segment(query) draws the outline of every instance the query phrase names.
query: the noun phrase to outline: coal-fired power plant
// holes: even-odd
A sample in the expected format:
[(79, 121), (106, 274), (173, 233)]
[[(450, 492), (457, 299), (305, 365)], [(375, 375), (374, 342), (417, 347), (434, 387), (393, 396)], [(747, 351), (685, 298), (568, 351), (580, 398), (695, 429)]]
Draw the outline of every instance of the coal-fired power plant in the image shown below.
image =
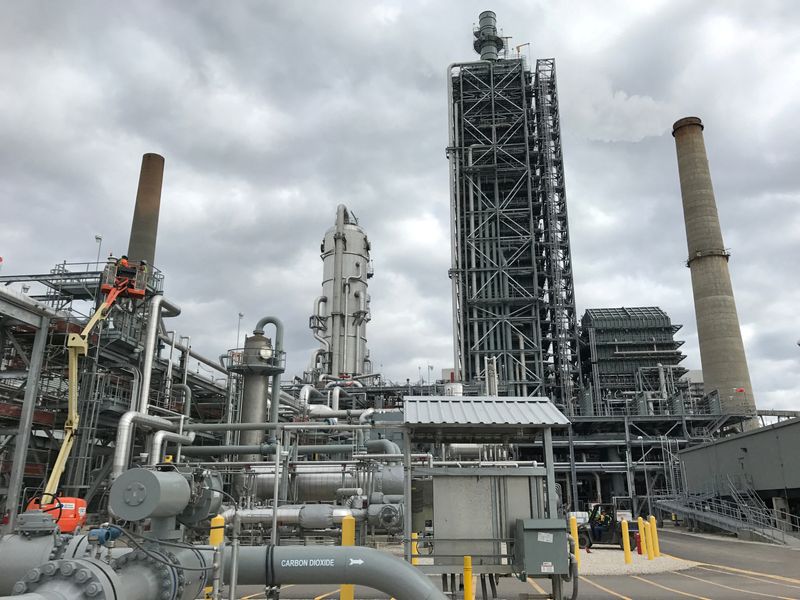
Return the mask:
[(704, 141), (702, 121), (696, 117), (687, 117), (674, 122), (673, 133), (676, 147), (688, 251), (688, 264), (690, 268), (705, 392), (718, 392), (723, 412), (733, 414), (755, 416), (755, 403), (728, 266), (730, 255), (724, 245)]
[[(143, 156), (127, 254), (87, 263), (52, 257), (56, 265), (0, 278), (0, 600), (164, 600), (269, 598), (376, 598), (375, 590), (398, 600), (473, 600), (527, 597), (574, 600), (582, 587), (577, 564), (641, 542), (638, 566), (658, 549), (657, 524), (664, 520), (788, 545), (800, 538), (800, 486), (757, 488), (758, 479), (745, 473), (747, 445), (762, 413), (755, 407), (699, 118), (680, 119), (674, 126), (703, 376), (685, 366), (679, 325), (659, 305), (588, 308), (579, 319), (567, 207), (561, 116), (554, 58), (528, 60), (498, 27), (496, 14), (485, 10), (464, 43), (464, 61), (441, 66), (448, 111), (447, 167), (439, 165), (450, 184), (450, 272), (452, 291), (453, 362), (436, 379), (431, 365), (395, 382), (379, 369), (377, 315), (390, 304), (380, 296), (382, 242), (378, 223), (350, 203), (317, 207), (332, 226), (321, 233), (320, 264), (302, 275), (322, 287), (297, 305), (310, 309), (309, 330), (269, 307), (288, 292), (278, 283), (256, 300), (264, 313), (241, 320), (234, 348), (207, 332), (193, 338), (176, 300), (156, 255), (157, 236), (171, 235), (167, 219), (159, 226), (165, 160), (155, 153)], [(733, 439), (735, 473), (709, 473), (700, 456)], [(690, 477), (685, 476), (682, 456), (696, 451)], [(611, 544), (610, 552), (585, 553), (593, 544)], [(430, 198), (446, 211), (448, 198)], [(709, 489), (689, 488), (698, 479)]]

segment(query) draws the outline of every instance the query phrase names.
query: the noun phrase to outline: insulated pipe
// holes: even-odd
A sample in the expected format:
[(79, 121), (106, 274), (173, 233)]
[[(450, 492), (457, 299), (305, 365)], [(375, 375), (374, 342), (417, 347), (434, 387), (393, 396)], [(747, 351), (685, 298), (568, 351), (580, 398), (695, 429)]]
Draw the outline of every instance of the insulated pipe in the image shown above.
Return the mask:
[(312, 385), (308, 384), (302, 386), (300, 392), (299, 396), (299, 400), (300, 404), (304, 407), (308, 407), (310, 403), (310, 398), (313, 396), (319, 398), (324, 398), (324, 395)]
[[(330, 353), (330, 341), (320, 335), (319, 329), (312, 328), (314, 338), (324, 345), (324, 349), (317, 349), (312, 353), (311, 366), (310, 370), (313, 371), (316, 367), (319, 357), (323, 352)], [(327, 296), (320, 296), (315, 299), (314, 306), (313, 315), (321, 319), (325, 318), (321, 313), (321, 305), (324, 304), (327, 306)]]
[[(283, 324), (277, 317), (267, 316), (259, 320), (253, 332), (256, 335), (264, 335), (264, 327), (268, 324), (274, 325), (275, 329), (275, 339), (273, 344), (275, 351), (275, 356), (279, 358), (283, 350)], [(270, 411), (270, 422), (274, 423), (278, 423), (281, 390), (280, 389), (280, 371), (272, 376), (272, 383)]]
[(133, 428), (134, 423), (153, 429), (174, 431), (178, 428), (176, 424), (163, 418), (144, 414), (134, 411), (127, 411), (120, 419), (118, 424), (111, 476), (112, 481), (121, 475), (127, 466)]
[[(273, 455), (275, 452), (275, 447), (267, 444), (261, 445), (232, 445), (210, 446), (195, 446), (188, 448), (184, 448), (182, 452), (184, 456), (212, 456), (235, 455), (250, 455), (259, 454), (262, 456)], [(297, 446), (297, 451), (299, 455), (316, 454), (353, 454), (353, 446), (346, 444), (332, 444), (330, 445), (303, 445)]]
[[(196, 352), (186, 345), (179, 342), (175, 344), (175, 349), (185, 353), (199, 362), (204, 364), (223, 374), (227, 374), (228, 372), (223, 363), (220, 361), (228, 355), (221, 355), (218, 361), (215, 361)], [(159, 339), (165, 342), (170, 342), (169, 336), (159, 332)], [(174, 315), (166, 315), (170, 317)]]
[(154, 153), (147, 153), (143, 155), (127, 255), (131, 261), (146, 261), (150, 266), (154, 264), (164, 167), (164, 157)]
[(151, 377), (157, 344), (159, 323), (162, 315), (162, 309), (166, 309), (164, 316), (173, 317), (180, 315), (180, 308), (165, 299), (163, 295), (154, 295), (150, 303), (150, 312), (147, 325), (142, 372), (141, 392), (139, 402), (139, 412), (143, 414), (147, 413), (149, 405), (150, 387)]
[[(299, 525), (306, 528), (321, 529), (341, 524), (344, 518), (349, 516), (358, 521), (364, 521), (367, 517), (367, 510), (353, 509), (325, 504), (318, 505), (310, 504), (304, 505), (287, 505), (279, 507), (277, 513), (277, 518), (279, 525)], [(255, 524), (272, 525), (274, 512), (272, 508), (262, 508), (244, 509), (228, 508), (220, 514), (229, 522), (237, 513), (241, 523), (246, 524)]]
[(368, 452), (377, 454), (402, 455), (402, 450), (396, 443), (386, 439), (377, 439), (375, 440), (368, 440), (365, 445)]
[(334, 239), (334, 254), (333, 287), (334, 291), (330, 313), (331, 317), (331, 356), (330, 373), (336, 377), (342, 372), (341, 339), (341, 318), (342, 320), (341, 290), (337, 289), (342, 278), (345, 235), (344, 231), (346, 208), (342, 203), (337, 208), (337, 212)]
[[(294, 584), (353, 584), (373, 588), (399, 600), (446, 600), (446, 596), (437, 588), (429, 578), (417, 569), (397, 558), (376, 549), (356, 546), (249, 546), (239, 548), (238, 575), (238, 585), (263, 585), (270, 586)], [(229, 548), (226, 548), (224, 567), (226, 579), (230, 576)]]
[(184, 391), (184, 398), (183, 413), (185, 417), (189, 418), (191, 417), (192, 399), (192, 393), (191, 388), (186, 384), (183, 383), (174, 385), (174, 389)]
[[(158, 430), (152, 437), (151, 447), (149, 459), (149, 466), (155, 466), (162, 462), (162, 454), (165, 442), (173, 442), (179, 444), (193, 444), (196, 435), (194, 431), (191, 431), (186, 434), (180, 434), (176, 432), (171, 432), (163, 430)], [(186, 455), (186, 448), (182, 451)]]

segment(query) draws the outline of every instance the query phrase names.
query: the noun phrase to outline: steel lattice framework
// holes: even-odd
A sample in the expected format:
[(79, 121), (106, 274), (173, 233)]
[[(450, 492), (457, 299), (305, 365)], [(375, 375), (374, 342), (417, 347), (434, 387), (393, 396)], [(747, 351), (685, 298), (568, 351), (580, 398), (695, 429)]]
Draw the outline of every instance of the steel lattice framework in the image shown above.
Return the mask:
[(449, 74), (450, 128), (449, 158), (451, 185), (452, 266), (455, 356), (456, 370), (464, 382), (484, 378), (485, 358), (496, 357), (501, 393), (522, 396), (547, 396), (572, 412), (580, 380), (576, 313), (566, 204), (554, 59), (538, 60), (533, 75), (522, 58), (454, 64)]

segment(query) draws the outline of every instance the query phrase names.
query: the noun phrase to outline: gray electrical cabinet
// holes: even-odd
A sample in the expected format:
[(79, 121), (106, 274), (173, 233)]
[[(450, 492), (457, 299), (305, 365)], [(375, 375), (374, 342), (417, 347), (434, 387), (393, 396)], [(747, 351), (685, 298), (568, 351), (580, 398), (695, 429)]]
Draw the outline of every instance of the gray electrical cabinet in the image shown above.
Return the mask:
[(516, 524), (514, 551), (514, 559), (515, 569), (522, 581), (527, 577), (558, 575), (565, 575), (569, 573), (569, 550), (566, 525), (565, 521), (561, 519), (517, 519)]

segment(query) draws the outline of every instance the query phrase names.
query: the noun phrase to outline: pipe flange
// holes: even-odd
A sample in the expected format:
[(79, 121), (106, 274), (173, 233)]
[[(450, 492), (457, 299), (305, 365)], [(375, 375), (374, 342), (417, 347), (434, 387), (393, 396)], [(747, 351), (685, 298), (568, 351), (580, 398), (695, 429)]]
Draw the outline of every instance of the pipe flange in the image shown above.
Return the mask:
[(181, 597), (184, 589), (185, 579), (182, 569), (178, 569), (168, 566), (147, 552), (157, 553), (173, 564), (179, 564), (176, 556), (159, 545), (151, 545), (146, 552), (142, 550), (136, 550), (126, 554), (112, 561), (111, 565), (115, 572), (122, 572), (125, 568), (135, 564), (145, 565), (153, 572), (154, 576), (159, 582), (160, 589), (159, 600), (173, 600)]
[(56, 535), (54, 538), (54, 544), (49, 555), (49, 560), (52, 561), (62, 559), (67, 549), (67, 544), (71, 536), (60, 535)]
[[(181, 568), (171, 568), (164, 565), (164, 569), (169, 570), (173, 572), (176, 580), (176, 588), (175, 597), (176, 599), (181, 597), (183, 593), (185, 585), (185, 579), (184, 570)], [(163, 547), (160, 551), (173, 565), (178, 565), (180, 564), (179, 560), (175, 554)], [(165, 597), (163, 600), (167, 600)]]
[(27, 572), (23, 579), (17, 582), (12, 589), (15, 595), (33, 592), (44, 588), (63, 590), (67, 585), (83, 597), (93, 600), (113, 600), (113, 596), (108, 595), (109, 588), (100, 580), (93, 564), (75, 560), (59, 560), (48, 562)]

